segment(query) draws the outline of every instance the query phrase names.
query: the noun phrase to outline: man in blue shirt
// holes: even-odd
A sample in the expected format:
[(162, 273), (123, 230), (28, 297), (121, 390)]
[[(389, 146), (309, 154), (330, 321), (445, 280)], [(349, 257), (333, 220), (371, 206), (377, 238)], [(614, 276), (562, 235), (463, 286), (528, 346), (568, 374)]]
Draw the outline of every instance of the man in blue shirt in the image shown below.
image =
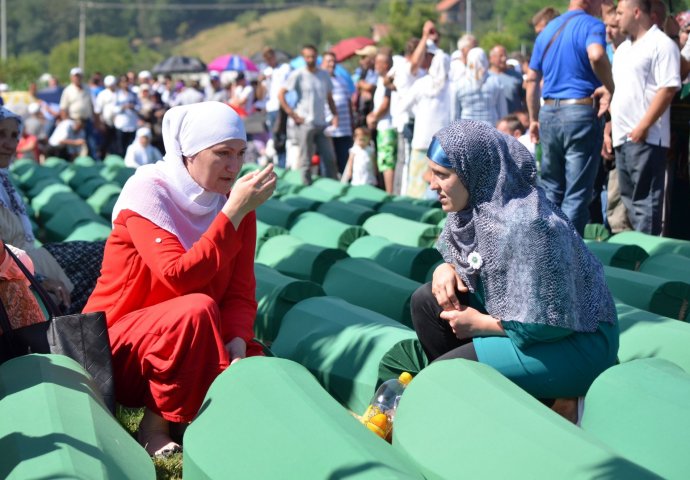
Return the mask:
[[(592, 15), (600, 15), (602, 0), (571, 0), (568, 11), (550, 22), (537, 38), (526, 79), (528, 109), (530, 116), (530, 132), (532, 141), (542, 145), (542, 161), (541, 165), (542, 185), (548, 198), (562, 209), (582, 236), (589, 217), (588, 207), (593, 197), (594, 182), (600, 167), (603, 132), (602, 116), (606, 110), (613, 88), (611, 66), (606, 53), (605, 25)], [(543, 91), (540, 95), (540, 82), (543, 77)], [(544, 98), (544, 104), (540, 108), (540, 96)]]

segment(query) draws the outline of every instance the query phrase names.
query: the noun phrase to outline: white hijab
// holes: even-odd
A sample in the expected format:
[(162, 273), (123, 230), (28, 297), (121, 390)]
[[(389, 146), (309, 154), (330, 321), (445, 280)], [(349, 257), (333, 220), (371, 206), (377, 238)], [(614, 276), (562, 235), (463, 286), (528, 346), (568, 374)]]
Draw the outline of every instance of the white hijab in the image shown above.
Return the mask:
[(475, 90), (481, 88), (488, 75), (489, 63), (487, 56), (483, 49), (477, 47), (469, 50), (467, 57), (467, 62), (466, 77), (468, 82)]
[(205, 149), (227, 140), (236, 139), (247, 140), (243, 121), (231, 107), (221, 102), (203, 102), (174, 107), (167, 111), (163, 119), (162, 132), (166, 152), (164, 159), (153, 164), (140, 167), (126, 183), (114, 207), (112, 219), (113, 223), (121, 211), (127, 209), (135, 212), (176, 236), (187, 251), (209, 227), (227, 200), (224, 195), (205, 190), (192, 179), (183, 161), (183, 157), (190, 157)]

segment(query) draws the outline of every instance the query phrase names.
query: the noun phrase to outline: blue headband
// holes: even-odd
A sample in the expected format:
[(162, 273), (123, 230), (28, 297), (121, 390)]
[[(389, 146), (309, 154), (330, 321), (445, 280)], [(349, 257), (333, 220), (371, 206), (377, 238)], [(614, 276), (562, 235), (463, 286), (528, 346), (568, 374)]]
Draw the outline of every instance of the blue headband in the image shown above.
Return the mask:
[(430, 145), (427, 151), (427, 157), (434, 162), (441, 166), (450, 169), (454, 169), (448, 157), (436, 137), (433, 137)]

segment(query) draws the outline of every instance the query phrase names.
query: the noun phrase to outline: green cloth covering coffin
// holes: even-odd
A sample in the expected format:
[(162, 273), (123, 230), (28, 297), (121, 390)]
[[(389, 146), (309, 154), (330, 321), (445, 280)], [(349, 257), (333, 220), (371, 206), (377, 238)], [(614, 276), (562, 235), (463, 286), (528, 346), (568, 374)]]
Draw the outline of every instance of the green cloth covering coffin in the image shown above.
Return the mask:
[(292, 206), (302, 209), (306, 211), (316, 211), (320, 205), (326, 201), (331, 201), (331, 199), (325, 200), (320, 200), (300, 195), (302, 194), (300, 189), (300, 193), (294, 194), (286, 194), (281, 197), (281, 201), (282, 201)]
[(58, 176), (50, 177), (39, 180), (38, 182), (28, 189), (24, 190), (28, 199), (32, 199), (40, 194), (47, 188), (53, 185), (64, 185), (67, 189), (71, 190), (61, 180)]
[(323, 283), (323, 288), (327, 295), (341, 298), (352, 304), (374, 311), (412, 328), (410, 305), (411, 296), (421, 284), (383, 267), (372, 260), (361, 258), (346, 258), (335, 263), (327, 273)]
[(426, 358), (414, 331), (387, 317), (334, 297), (315, 297), (303, 301), (294, 306), (283, 318), (280, 331), (272, 346), (272, 350), (277, 356), (293, 360), (307, 367), (334, 398), (352, 411), (363, 414), (375, 390), (382, 381), (398, 377), (401, 372), (406, 371), (414, 375), (426, 365)]
[(111, 220), (110, 213), (112, 213), (112, 209), (108, 212), (106, 208), (114, 197), (115, 201), (119, 196), (122, 189), (119, 185), (112, 183), (106, 183), (101, 186), (90, 195), (86, 200), (89, 205), (94, 211), (108, 220)]
[(638, 271), (641, 265), (649, 256), (645, 250), (636, 245), (613, 244), (614, 243), (585, 240), (585, 242), (590, 251), (596, 256), (603, 265)]
[(31, 200), (31, 206), (38, 217), (40, 222), (44, 222), (52, 217), (60, 210), (64, 204), (74, 201), (79, 202), (84, 201), (65, 184), (54, 184), (48, 186), (40, 193)]
[(288, 234), (288, 230), (282, 227), (270, 225), (261, 221), (257, 220), (256, 225), (257, 232), (256, 233), (257, 240), (256, 251), (258, 251), (266, 240), (274, 236)]
[(280, 178), (281, 182), (290, 183), (296, 185), (303, 186), (303, 183), (300, 171), (289, 169), (291, 170), (286, 170)]
[(59, 174), (56, 170), (39, 165), (35, 163), (34, 164), (24, 169), (19, 169), (20, 173), (13, 172), (13, 175), (16, 180), (16, 185), (24, 191), (29, 191), (36, 185), (41, 182), (45, 182), (47, 180), (51, 180), (61, 182)]
[(91, 157), (87, 155), (83, 155), (85, 156), (79, 156), (75, 158), (72, 162), (73, 165), (80, 167), (88, 167), (95, 166), (99, 164), (96, 160)]
[(528, 479), (533, 480), (614, 478), (627, 479), (658, 478), (648, 471), (617, 454), (608, 446), (558, 415), (489, 366), (476, 362), (456, 359), (433, 363), (412, 380), (403, 394), (396, 413), (393, 437), (393, 446), (416, 464), (426, 479)]
[(625, 231), (612, 236), (607, 242), (619, 244), (631, 244), (638, 245), (644, 249), (651, 256), (666, 253), (673, 253), (685, 256), (690, 258), (690, 241), (667, 238), (650, 235), (644, 233), (633, 231)]
[(89, 221), (84, 223), (79, 223), (67, 237), (63, 241), (67, 242), (74, 241), (106, 241), (110, 235), (111, 231), (111, 226), (98, 222)]
[(358, 239), (349, 246), (347, 252), (351, 257), (368, 258), (388, 269), (410, 279), (422, 283), (426, 282), (427, 273), (430, 268), (443, 259), (440, 254), (435, 248), (414, 247), (395, 243), (381, 236), (368, 235)]
[(682, 281), (690, 284), (690, 258), (681, 255), (668, 253), (670, 254), (661, 254), (650, 257), (643, 262), (640, 268), (640, 271), (647, 274), (653, 275), (671, 280)]
[(603, 267), (608, 287), (614, 297), (626, 304), (664, 316), (681, 320), (688, 320), (688, 303), (690, 299), (690, 284), (663, 278), (639, 272), (635, 272), (614, 267)]
[(83, 200), (71, 201), (61, 205), (61, 207), (51, 218), (44, 222), (43, 227), (45, 231), (46, 237), (49, 241), (64, 241), (80, 226), (92, 223), (99, 223), (110, 228), (110, 223), (94, 212), (92, 208)]
[(117, 168), (125, 167), (124, 159), (120, 156), (115, 154), (107, 154), (103, 160), (103, 165), (105, 166)]
[(337, 180), (331, 178), (325, 177), (319, 177), (314, 179), (311, 186), (330, 193), (336, 196), (340, 196), (344, 194), (349, 188), (349, 184), (344, 184)]
[(211, 386), (199, 414), (186, 431), (184, 438), (183, 474), (184, 480), (215, 479), (390, 479), (423, 478), (407, 459), (370, 431), (329, 396), (304, 367), (284, 359), (253, 357), (241, 361), (221, 374)]
[(257, 219), (267, 224), (284, 228), (289, 229), (300, 214), (304, 213), (306, 209), (299, 208), (278, 200), (271, 198), (258, 207), (256, 210)]
[(277, 336), (283, 317), (294, 305), (307, 298), (326, 295), (323, 288), (314, 282), (300, 280), (281, 274), (277, 270), (255, 262), (254, 268), (256, 279), (256, 298), (258, 306), (254, 327), (256, 337), (263, 342), (270, 344)]
[(602, 242), (605, 241), (611, 237), (610, 231), (602, 224), (594, 223), (596, 224), (587, 224), (585, 227), (583, 237), (586, 240)]
[(100, 176), (93, 177), (86, 180), (82, 183), (73, 188), (76, 193), (83, 199), (87, 199), (95, 192), (101, 187), (107, 183), (105, 179), (99, 175)]
[(329, 248), (337, 248), (345, 251), (355, 240), (368, 234), (362, 227), (351, 225), (332, 219), (325, 215), (315, 212), (305, 212), (298, 217), (290, 228), (290, 235), (301, 239), (306, 242)]
[(371, 185), (357, 185), (355, 186), (351, 186), (342, 196), (349, 199), (356, 198), (381, 203), (389, 201), (394, 198), (383, 190)]
[(351, 225), (362, 225), (368, 218), (377, 213), (373, 210), (364, 206), (353, 203), (347, 204), (336, 200), (324, 203), (318, 206), (317, 212), (327, 216), (332, 219)]
[(373, 210), (377, 210), (384, 202), (375, 200), (357, 197), (350, 197), (346, 194), (336, 199), (340, 202), (348, 204), (360, 205)]
[(648, 358), (660, 358), (673, 362), (690, 374), (690, 324), (635, 308), (618, 301), (616, 305), (620, 330), (620, 344), (618, 354), (620, 362), (627, 362), (635, 359)]
[(52, 156), (45, 159), (42, 165), (45, 167), (53, 169), (59, 172), (69, 167), (70, 163), (66, 160), (59, 157)]
[(146, 451), (123, 429), (102, 403), (95, 384), (84, 370), (74, 361), (66, 356), (33, 354), (16, 358), (0, 366), (0, 479), (52, 478), (109, 479), (155, 479), (154, 466)]
[(440, 208), (431, 208), (419, 205), (415, 205), (407, 202), (386, 202), (381, 205), (378, 210), (379, 213), (390, 213), (407, 219), (429, 224), (436, 225), (446, 217), (446, 213)]
[(381, 236), (399, 244), (417, 247), (432, 247), (434, 246), (441, 231), (440, 227), (424, 223), (405, 219), (389, 213), (381, 213), (371, 217), (365, 222), (363, 226), (370, 235), (374, 235)]
[(286, 275), (303, 280), (309, 280), (321, 284), (327, 272), (336, 261), (347, 257), (347, 253), (341, 250), (323, 247), (307, 243), (290, 235), (277, 235), (266, 240), (256, 255), (256, 261), (271, 267)]
[(99, 165), (89, 166), (78, 166), (72, 163), (68, 168), (60, 172), (59, 177), (74, 190), (89, 179), (93, 178), (100, 177), (100, 172), (103, 167)]
[(586, 396), (584, 412), (581, 425), (584, 430), (603, 441), (620, 454), (668, 480), (684, 480), (690, 477), (690, 456), (687, 451), (690, 428), (690, 412), (687, 402), (690, 397), (690, 374), (669, 361), (660, 359), (644, 359), (617, 365), (603, 372), (593, 383)]
[(429, 208), (441, 208), (441, 202), (435, 199), (422, 199), (401, 195), (399, 196), (395, 196), (390, 200), (393, 202), (402, 202), (417, 205), (423, 206)]

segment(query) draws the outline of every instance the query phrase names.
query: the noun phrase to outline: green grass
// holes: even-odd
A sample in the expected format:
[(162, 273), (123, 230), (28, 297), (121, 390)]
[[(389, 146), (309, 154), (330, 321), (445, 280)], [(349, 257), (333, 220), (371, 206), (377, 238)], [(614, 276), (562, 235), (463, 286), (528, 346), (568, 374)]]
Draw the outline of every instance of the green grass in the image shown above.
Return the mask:
[[(157, 458), (153, 459), (156, 472), (156, 476), (158, 480), (178, 480), (182, 479), (182, 453), (178, 453), (166, 458)], [(136, 439), (136, 434), (139, 423), (143, 415), (143, 409), (130, 409), (118, 406), (116, 414), (117, 419), (126, 431)]]
[(222, 54), (232, 53), (250, 56), (259, 51), (271, 41), (277, 31), (287, 27), (294, 22), (306, 11), (318, 15), (326, 29), (342, 29), (346, 27), (354, 28), (362, 22), (358, 20), (357, 13), (350, 10), (319, 7), (301, 7), (267, 13), (261, 17), (246, 30), (234, 22), (225, 23), (203, 31), (174, 48), (174, 54), (197, 56), (207, 63)]

